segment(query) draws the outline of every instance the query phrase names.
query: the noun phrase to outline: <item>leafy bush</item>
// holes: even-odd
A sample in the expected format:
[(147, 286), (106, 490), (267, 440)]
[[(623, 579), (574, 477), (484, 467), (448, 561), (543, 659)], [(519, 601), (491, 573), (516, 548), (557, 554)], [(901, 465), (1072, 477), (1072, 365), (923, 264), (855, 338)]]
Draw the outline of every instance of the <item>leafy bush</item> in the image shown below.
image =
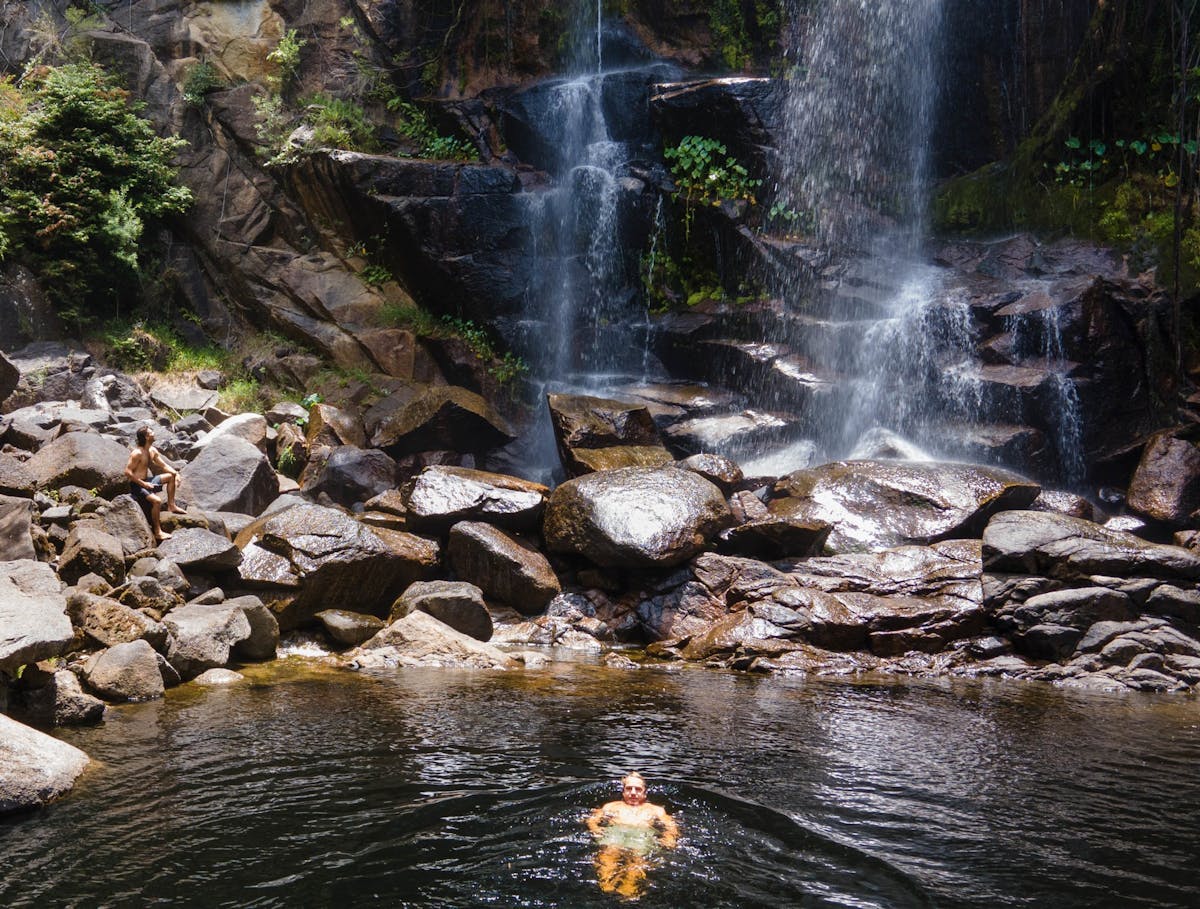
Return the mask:
[(730, 155), (725, 145), (715, 139), (692, 135), (682, 137), (677, 145), (664, 150), (664, 157), (669, 163), (673, 178), (679, 190), (690, 203), (703, 202), (717, 204), (724, 200), (745, 200), (756, 204), (755, 192), (763, 181), (751, 179), (747, 168)]
[(145, 221), (185, 210), (192, 201), (190, 190), (175, 184), (177, 172), (172, 159), (185, 142), (175, 137), (157, 137), (150, 123), (137, 114), (141, 106), (127, 102), (127, 93), (113, 84), (103, 69), (94, 64), (72, 64), (60, 67), (42, 67), (28, 72), (18, 90), (8, 82), (0, 94), (0, 228), (10, 255), (19, 248), (21, 258), (42, 276), (61, 317), (81, 325), (94, 317), (94, 304), (118, 297), (122, 281), (131, 284), (136, 277), (139, 244)]
[(296, 29), (289, 29), (282, 37), (274, 49), (267, 55), (267, 59), (276, 64), (278, 68), (278, 74), (276, 78), (278, 90), (286, 89), (299, 70), (301, 49), (307, 45), (307, 41), (299, 38)]
[(478, 160), (478, 154), (474, 146), (465, 140), (440, 134), (424, 112), (417, 106), (396, 96), (389, 98), (386, 105), (389, 110), (398, 115), (397, 131), (416, 144), (418, 157), (439, 160), (471, 161)]
[(185, 78), (183, 86), (183, 96), (186, 103), (195, 106), (200, 106), (204, 104), (205, 96), (211, 92), (224, 88), (225, 84), (213, 66), (206, 62), (200, 62), (190, 67)]
[(376, 146), (374, 128), (362, 107), (351, 101), (320, 93), (305, 99), (304, 120), (314, 128), (312, 144), (318, 147), (332, 147), (341, 149), (367, 151), (374, 150)]

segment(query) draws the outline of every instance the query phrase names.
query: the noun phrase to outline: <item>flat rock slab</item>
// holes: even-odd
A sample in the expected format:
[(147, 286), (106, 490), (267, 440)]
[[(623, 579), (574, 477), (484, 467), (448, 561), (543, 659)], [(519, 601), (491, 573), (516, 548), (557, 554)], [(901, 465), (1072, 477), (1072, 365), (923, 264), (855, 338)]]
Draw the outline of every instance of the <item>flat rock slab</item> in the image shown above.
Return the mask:
[(81, 750), (28, 727), (0, 714), (0, 814), (36, 808), (69, 791), (89, 762), (88, 756)]
[(178, 565), (185, 573), (191, 570), (204, 572), (229, 570), (237, 567), (242, 559), (242, 552), (227, 538), (202, 528), (184, 528), (174, 532), (170, 538), (159, 544), (157, 553), (160, 558), (168, 559)]
[(1008, 471), (969, 464), (864, 460), (833, 462), (787, 475), (775, 483), (770, 512), (794, 520), (823, 521), (833, 526), (825, 546), (827, 554), (888, 549), (909, 544), (926, 544), (945, 539), (979, 536), (988, 519), (999, 511), (1027, 508), (1040, 493), (1039, 485)]
[(1079, 518), (1044, 512), (1004, 512), (992, 518), (983, 534), (983, 555), (985, 570), (990, 572), (1039, 575), (1054, 578), (1086, 578), (1094, 575), (1194, 580), (1200, 578), (1200, 556), (1180, 547), (1150, 543), (1132, 534), (1107, 528)]
[(553, 493), (547, 506), (543, 530), (547, 546), (553, 552), (582, 556), (603, 567), (663, 567), (682, 563), (704, 547), (718, 531), (732, 522), (732, 516), (721, 490), (694, 472), (672, 468), (628, 468), (591, 474), (561, 484)]
[(443, 531), (462, 520), (481, 521), (520, 530), (537, 528), (550, 490), (544, 485), (505, 475), (459, 467), (432, 466), (424, 469), (407, 486), (404, 493), (404, 508), (408, 522), (415, 528)]
[(74, 631), (66, 613), (67, 603), (59, 580), (48, 564), (29, 560), (0, 562), (0, 670), (11, 672), (23, 665), (62, 654), (74, 639)]
[(154, 386), (149, 393), (151, 400), (160, 405), (180, 413), (191, 411), (202, 411), (215, 405), (219, 396), (218, 392), (201, 388), (196, 384), (162, 383)]

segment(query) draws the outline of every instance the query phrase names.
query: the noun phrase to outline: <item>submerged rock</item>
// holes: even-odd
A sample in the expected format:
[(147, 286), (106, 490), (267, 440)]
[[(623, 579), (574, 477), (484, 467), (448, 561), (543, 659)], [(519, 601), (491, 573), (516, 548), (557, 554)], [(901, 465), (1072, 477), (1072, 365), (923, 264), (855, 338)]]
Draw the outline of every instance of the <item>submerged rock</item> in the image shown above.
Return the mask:
[(586, 475), (560, 485), (548, 502), (543, 531), (548, 549), (555, 552), (582, 556), (604, 567), (666, 567), (683, 562), (707, 545), (716, 533), (733, 520), (721, 490), (697, 474), (673, 468), (652, 469), (629, 468)]
[(1003, 510), (1027, 508), (1041, 491), (1038, 485), (1006, 470), (965, 464), (886, 461), (841, 461), (791, 473), (774, 484), (775, 499), (768, 504), (772, 512), (796, 520), (823, 521), (833, 526), (825, 548), (830, 553), (885, 549), (913, 543), (924, 544), (948, 538), (979, 536), (989, 517)]
[(69, 791), (89, 762), (88, 756), (79, 749), (28, 727), (0, 714), (0, 815), (39, 807)]

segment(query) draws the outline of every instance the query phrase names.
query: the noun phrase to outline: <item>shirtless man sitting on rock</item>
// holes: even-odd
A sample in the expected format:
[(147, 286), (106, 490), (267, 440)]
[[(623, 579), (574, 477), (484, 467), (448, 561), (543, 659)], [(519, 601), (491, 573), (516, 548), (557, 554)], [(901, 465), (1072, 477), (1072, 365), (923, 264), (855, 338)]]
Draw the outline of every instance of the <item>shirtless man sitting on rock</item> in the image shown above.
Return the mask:
[(158, 449), (153, 446), (155, 437), (153, 431), (146, 425), (137, 430), (136, 436), (137, 446), (132, 450), (124, 472), (130, 482), (130, 493), (147, 514), (151, 522), (155, 540), (160, 543), (171, 535), (162, 531), (160, 518), (163, 501), (160, 493), (165, 487), (167, 508), (169, 512), (180, 514), (186, 512), (176, 504), (175, 497), (179, 473), (166, 463)]
[(620, 895), (628, 899), (635, 899), (641, 895), (649, 865), (646, 857), (657, 846), (672, 849), (678, 841), (679, 827), (663, 807), (647, 801), (647, 786), (643, 777), (634, 771), (622, 779), (622, 800), (607, 803), (594, 810), (586, 820), (587, 827), (599, 841), (600, 848), (595, 861), (598, 879), (602, 890)]

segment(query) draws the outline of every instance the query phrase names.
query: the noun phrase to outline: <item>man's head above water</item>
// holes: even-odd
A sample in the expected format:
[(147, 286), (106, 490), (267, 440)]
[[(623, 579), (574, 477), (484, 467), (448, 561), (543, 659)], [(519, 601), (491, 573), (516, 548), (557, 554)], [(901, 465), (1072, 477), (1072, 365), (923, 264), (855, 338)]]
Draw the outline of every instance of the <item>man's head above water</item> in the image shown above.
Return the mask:
[(622, 800), (627, 804), (636, 806), (644, 803), (647, 798), (647, 786), (643, 777), (638, 772), (631, 772), (621, 780), (622, 788)]

